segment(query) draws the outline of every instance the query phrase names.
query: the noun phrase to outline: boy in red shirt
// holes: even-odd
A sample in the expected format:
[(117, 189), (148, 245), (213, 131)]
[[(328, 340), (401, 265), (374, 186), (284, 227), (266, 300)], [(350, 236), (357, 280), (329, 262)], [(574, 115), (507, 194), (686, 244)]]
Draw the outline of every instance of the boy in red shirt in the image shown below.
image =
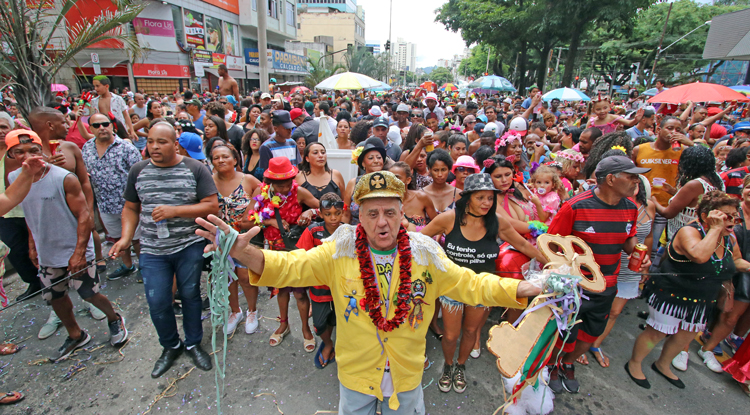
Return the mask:
[[(315, 355), (314, 362), (316, 367), (320, 369), (335, 361), (334, 345), (331, 338), (333, 329), (336, 324), (333, 301), (329, 287), (325, 286), (312, 286), (310, 290), (310, 294), (314, 331), (321, 338), (322, 342)], [(323, 218), (323, 222), (313, 222), (304, 231), (297, 244), (298, 248), (309, 250), (322, 244), (322, 240), (332, 235), (341, 224), (341, 220), (344, 210), (344, 203), (338, 194), (330, 192), (321, 196), (319, 216)]]

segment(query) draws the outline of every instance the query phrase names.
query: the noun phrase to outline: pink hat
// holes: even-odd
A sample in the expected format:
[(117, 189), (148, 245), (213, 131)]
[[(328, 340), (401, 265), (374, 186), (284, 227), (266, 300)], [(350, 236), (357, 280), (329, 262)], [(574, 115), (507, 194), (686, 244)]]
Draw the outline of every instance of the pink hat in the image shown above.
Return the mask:
[(479, 172), (479, 167), (475, 163), (474, 159), (470, 156), (464, 155), (465, 156), (460, 156), (457, 160), (453, 165), (451, 172), (455, 173), (457, 167), (473, 168), (475, 173)]

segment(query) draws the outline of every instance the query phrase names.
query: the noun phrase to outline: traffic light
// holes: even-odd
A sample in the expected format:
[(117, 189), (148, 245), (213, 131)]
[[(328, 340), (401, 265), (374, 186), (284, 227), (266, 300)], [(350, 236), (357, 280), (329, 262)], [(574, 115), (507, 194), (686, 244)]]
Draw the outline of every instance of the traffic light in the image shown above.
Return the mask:
[(385, 50), (388, 51), (390, 50), (390, 40), (387, 40), (385, 44)]
[(577, 82), (579, 80), (579, 76), (576, 76), (575, 79)]

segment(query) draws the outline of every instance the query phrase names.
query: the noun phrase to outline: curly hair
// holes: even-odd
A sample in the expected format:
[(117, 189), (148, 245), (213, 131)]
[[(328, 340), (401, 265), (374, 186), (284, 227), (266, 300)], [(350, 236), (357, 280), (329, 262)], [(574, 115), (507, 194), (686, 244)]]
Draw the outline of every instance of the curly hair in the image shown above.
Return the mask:
[(677, 187), (683, 186), (690, 181), (704, 176), (713, 186), (719, 189), (723, 188), (723, 181), (716, 172), (715, 158), (711, 150), (701, 145), (688, 147), (682, 152), (678, 166)]
[[(566, 171), (571, 168), (576, 161), (574, 160), (563, 157), (559, 157), (555, 160), (561, 161), (561, 166), (563, 171)], [(572, 149), (567, 149), (560, 152), (571, 156), (582, 156), (580, 152)]]
[(253, 135), (257, 134), (260, 140), (260, 144), (262, 144), (269, 138), (269, 134), (264, 130), (260, 128), (253, 128), (246, 132), (242, 139), (241, 146), (241, 150), (243, 154), (247, 157), (252, 156), (253, 152), (250, 146), (250, 140)]
[(372, 126), (374, 122), (367, 120), (363, 120), (358, 122), (357, 122), (351, 130), (349, 138), (355, 145), (366, 140), (368, 137), (368, 132)]
[(700, 221), (703, 213), (707, 214), (711, 211), (726, 206), (731, 206), (735, 208), (739, 208), (740, 200), (728, 195), (724, 192), (719, 190), (713, 190), (703, 195), (697, 207), (696, 212)]
[(618, 131), (616, 132), (608, 133), (596, 139), (590, 151), (583, 170), (585, 178), (591, 177), (595, 170), (597, 165), (603, 158), (604, 153), (612, 149), (612, 147), (619, 146), (624, 148), (627, 157), (631, 157), (633, 148), (632, 143), (632, 139), (628, 134), (623, 131)]
[(556, 169), (552, 167), (548, 166), (542, 165), (535, 170), (530, 179), (529, 183), (533, 184), (536, 180), (546, 176), (550, 176), (552, 181), (553, 186), (553, 190), (559, 194), (563, 194), (565, 192), (564, 187)]
[(737, 168), (746, 160), (748, 151), (750, 151), (750, 147), (744, 147), (742, 148), (737, 148), (731, 149), (727, 155), (725, 160), (725, 164), (728, 169), (732, 169)]

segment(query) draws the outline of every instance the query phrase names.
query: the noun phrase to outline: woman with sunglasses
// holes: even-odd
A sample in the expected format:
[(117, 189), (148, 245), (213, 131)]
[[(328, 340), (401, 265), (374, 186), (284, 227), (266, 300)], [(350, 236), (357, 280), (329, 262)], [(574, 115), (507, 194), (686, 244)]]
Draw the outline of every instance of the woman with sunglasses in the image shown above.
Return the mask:
[(269, 137), (265, 130), (258, 128), (251, 128), (244, 136), (242, 142), (242, 152), (245, 158), (243, 169), (244, 174), (250, 174), (258, 180), (262, 180), (263, 176), (263, 169), (259, 166), (260, 152), (260, 147)]
[[(212, 149), (210, 159), (213, 166), (213, 178), (218, 190), (219, 210), (219, 217), (235, 230), (242, 232), (247, 230), (254, 226), (247, 218), (247, 210), (253, 201), (251, 196), (261, 182), (252, 176), (241, 173), (236, 168), (239, 164), (239, 154), (233, 146), (221, 143)], [(229, 303), (231, 311), (224, 329), (225, 333), (232, 334), (242, 320), (246, 319), (245, 332), (250, 335), (257, 330), (258, 324), (256, 304), (258, 295), (258, 287), (249, 284), (247, 267), (235, 261), (235, 273), (238, 277), (238, 281), (233, 281), (229, 286)], [(238, 285), (241, 285), (247, 302), (247, 314), (243, 313), (239, 305)]]
[[(733, 276), (732, 285), (734, 290), (733, 307), (728, 311), (722, 311), (711, 331), (711, 337), (704, 344), (699, 353), (710, 370), (718, 373), (722, 372), (722, 367), (712, 352), (716, 348), (721, 349), (720, 344), (723, 340), (737, 356), (737, 350), (743, 342), (742, 337), (747, 331), (746, 327), (736, 327), (738, 322), (748, 309), (750, 305), (750, 272), (745, 272), (741, 270)], [(743, 181), (742, 196), (742, 202), (740, 206), (740, 215), (741, 221), (733, 228), (742, 257), (747, 260), (750, 256), (750, 233), (747, 224), (750, 219), (750, 175), (746, 175)], [(746, 393), (748, 385), (743, 383)], [(731, 287), (726, 287), (728, 293)], [(745, 366), (746, 371), (750, 366)], [(739, 369), (744, 365), (738, 365)], [(750, 374), (745, 372), (746, 376)]]
[(696, 220), (679, 229), (667, 247), (667, 254), (660, 266), (661, 275), (657, 278), (651, 278), (646, 284), (649, 312), (646, 328), (636, 340), (630, 360), (625, 365), (626, 372), (637, 385), (647, 389), (651, 387), (642, 368), (642, 362), (652, 349), (666, 337), (670, 336), (663, 346), (660, 356), (651, 366), (652, 370), (663, 377), (676, 388), (684, 389), (685, 385), (671, 370), (670, 364), (692, 341), (697, 333), (705, 330), (707, 318), (711, 313), (724, 281), (730, 281), (737, 270), (744, 272), (750, 271), (750, 263), (743, 259), (739, 247), (732, 237), (735, 223), (741, 221), (742, 217), (738, 212), (739, 201), (718, 190), (705, 193), (696, 209)]
[(323, 195), (327, 193), (334, 193), (341, 197), (341, 190), (344, 186), (343, 176), (340, 172), (334, 169), (330, 169), (327, 163), (327, 158), (326, 149), (321, 142), (313, 142), (306, 146), (303, 155), (302, 161), (299, 166), (299, 172), (295, 179), (298, 184), (303, 188), (307, 189), (316, 199), (320, 200)]

